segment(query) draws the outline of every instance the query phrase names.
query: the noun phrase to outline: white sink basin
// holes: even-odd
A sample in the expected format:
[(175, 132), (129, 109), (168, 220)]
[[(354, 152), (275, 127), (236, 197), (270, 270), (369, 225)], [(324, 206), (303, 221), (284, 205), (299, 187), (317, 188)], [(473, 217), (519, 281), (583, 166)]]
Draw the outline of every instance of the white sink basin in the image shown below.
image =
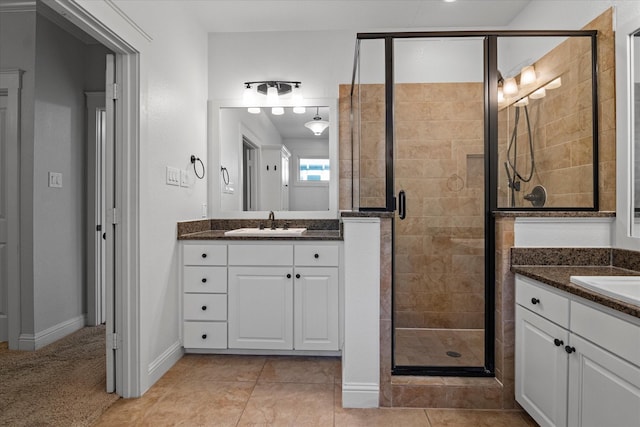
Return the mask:
[(640, 307), (640, 276), (571, 276), (569, 280), (573, 283), (595, 291), (600, 293), (626, 302)]
[(262, 229), (256, 228), (241, 228), (239, 229), (231, 230), (225, 232), (225, 236), (235, 236), (258, 237), (293, 237), (302, 235), (307, 229), (305, 228), (287, 228), (289, 229), (279, 228), (274, 229), (266, 228)]

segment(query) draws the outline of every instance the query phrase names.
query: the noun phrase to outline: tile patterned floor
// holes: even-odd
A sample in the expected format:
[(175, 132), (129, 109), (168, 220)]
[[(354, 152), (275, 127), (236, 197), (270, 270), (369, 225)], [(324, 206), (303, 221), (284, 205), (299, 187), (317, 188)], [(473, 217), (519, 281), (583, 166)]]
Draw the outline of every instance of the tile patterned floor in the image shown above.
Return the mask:
[[(395, 339), (395, 360), (397, 365), (402, 366), (484, 366), (484, 329), (443, 329), (397, 328)], [(451, 357), (447, 355), (448, 350), (459, 353), (460, 357)]]
[(120, 399), (100, 418), (95, 426), (311, 426), (356, 426), (493, 427), (531, 427), (536, 425), (525, 413), (515, 411), (381, 408), (377, 409), (342, 409), (341, 404), (341, 383), (340, 360), (336, 358), (271, 356), (193, 355), (186, 355), (140, 399)]

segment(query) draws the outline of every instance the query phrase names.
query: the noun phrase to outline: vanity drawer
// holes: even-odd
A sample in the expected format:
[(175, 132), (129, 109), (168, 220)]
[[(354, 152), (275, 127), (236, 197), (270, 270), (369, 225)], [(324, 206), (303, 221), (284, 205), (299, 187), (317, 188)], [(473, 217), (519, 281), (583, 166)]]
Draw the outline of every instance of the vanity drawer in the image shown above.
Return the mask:
[(183, 245), (183, 265), (226, 265), (227, 261), (227, 249), (225, 245)]
[(630, 362), (640, 366), (640, 325), (628, 322), (618, 317), (611, 315), (599, 310), (585, 305), (575, 301), (571, 301), (571, 331), (585, 338)]
[(280, 266), (293, 264), (293, 245), (229, 245), (229, 265), (246, 266)]
[(197, 266), (187, 266), (183, 268), (184, 292), (191, 293), (227, 293), (227, 267)]
[(183, 294), (183, 302), (184, 320), (227, 321), (227, 294)]
[(516, 276), (515, 282), (516, 288), (516, 303), (565, 328), (569, 327), (569, 299), (566, 297), (553, 292), (536, 283), (532, 280), (521, 276)]
[(296, 245), (294, 254), (295, 256), (295, 266), (339, 266), (339, 249), (337, 245)]
[(227, 322), (184, 322), (183, 325), (183, 346), (188, 349), (191, 348), (227, 349)]

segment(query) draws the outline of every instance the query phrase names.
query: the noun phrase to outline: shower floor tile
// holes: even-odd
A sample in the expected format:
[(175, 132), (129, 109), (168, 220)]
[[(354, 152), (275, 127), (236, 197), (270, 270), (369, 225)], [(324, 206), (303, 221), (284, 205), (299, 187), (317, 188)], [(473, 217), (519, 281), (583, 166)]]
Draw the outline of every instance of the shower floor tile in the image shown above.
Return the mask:
[(395, 336), (395, 365), (400, 366), (453, 366), (457, 367), (466, 366), (484, 366), (484, 330), (478, 329), (415, 329), (397, 328)]

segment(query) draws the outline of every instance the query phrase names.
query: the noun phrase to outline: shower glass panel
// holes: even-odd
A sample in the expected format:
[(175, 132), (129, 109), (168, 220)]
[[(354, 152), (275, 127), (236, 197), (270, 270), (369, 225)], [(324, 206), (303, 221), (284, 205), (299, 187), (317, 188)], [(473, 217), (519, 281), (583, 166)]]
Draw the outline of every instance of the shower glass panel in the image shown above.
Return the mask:
[(484, 102), (484, 38), (452, 38), (396, 39), (393, 46), (394, 80), (394, 169), (395, 193), (400, 194), (406, 207), (405, 219), (396, 211), (394, 234), (395, 274), (394, 291), (394, 373), (419, 369), (475, 368), (481, 372), (485, 364), (485, 263)]
[(593, 164), (597, 164), (596, 135), (594, 113), (595, 90), (592, 80), (594, 65), (591, 36), (578, 37), (498, 37), (498, 69), (500, 73), (498, 83), (498, 208), (531, 209), (593, 209), (597, 207), (597, 170)]

